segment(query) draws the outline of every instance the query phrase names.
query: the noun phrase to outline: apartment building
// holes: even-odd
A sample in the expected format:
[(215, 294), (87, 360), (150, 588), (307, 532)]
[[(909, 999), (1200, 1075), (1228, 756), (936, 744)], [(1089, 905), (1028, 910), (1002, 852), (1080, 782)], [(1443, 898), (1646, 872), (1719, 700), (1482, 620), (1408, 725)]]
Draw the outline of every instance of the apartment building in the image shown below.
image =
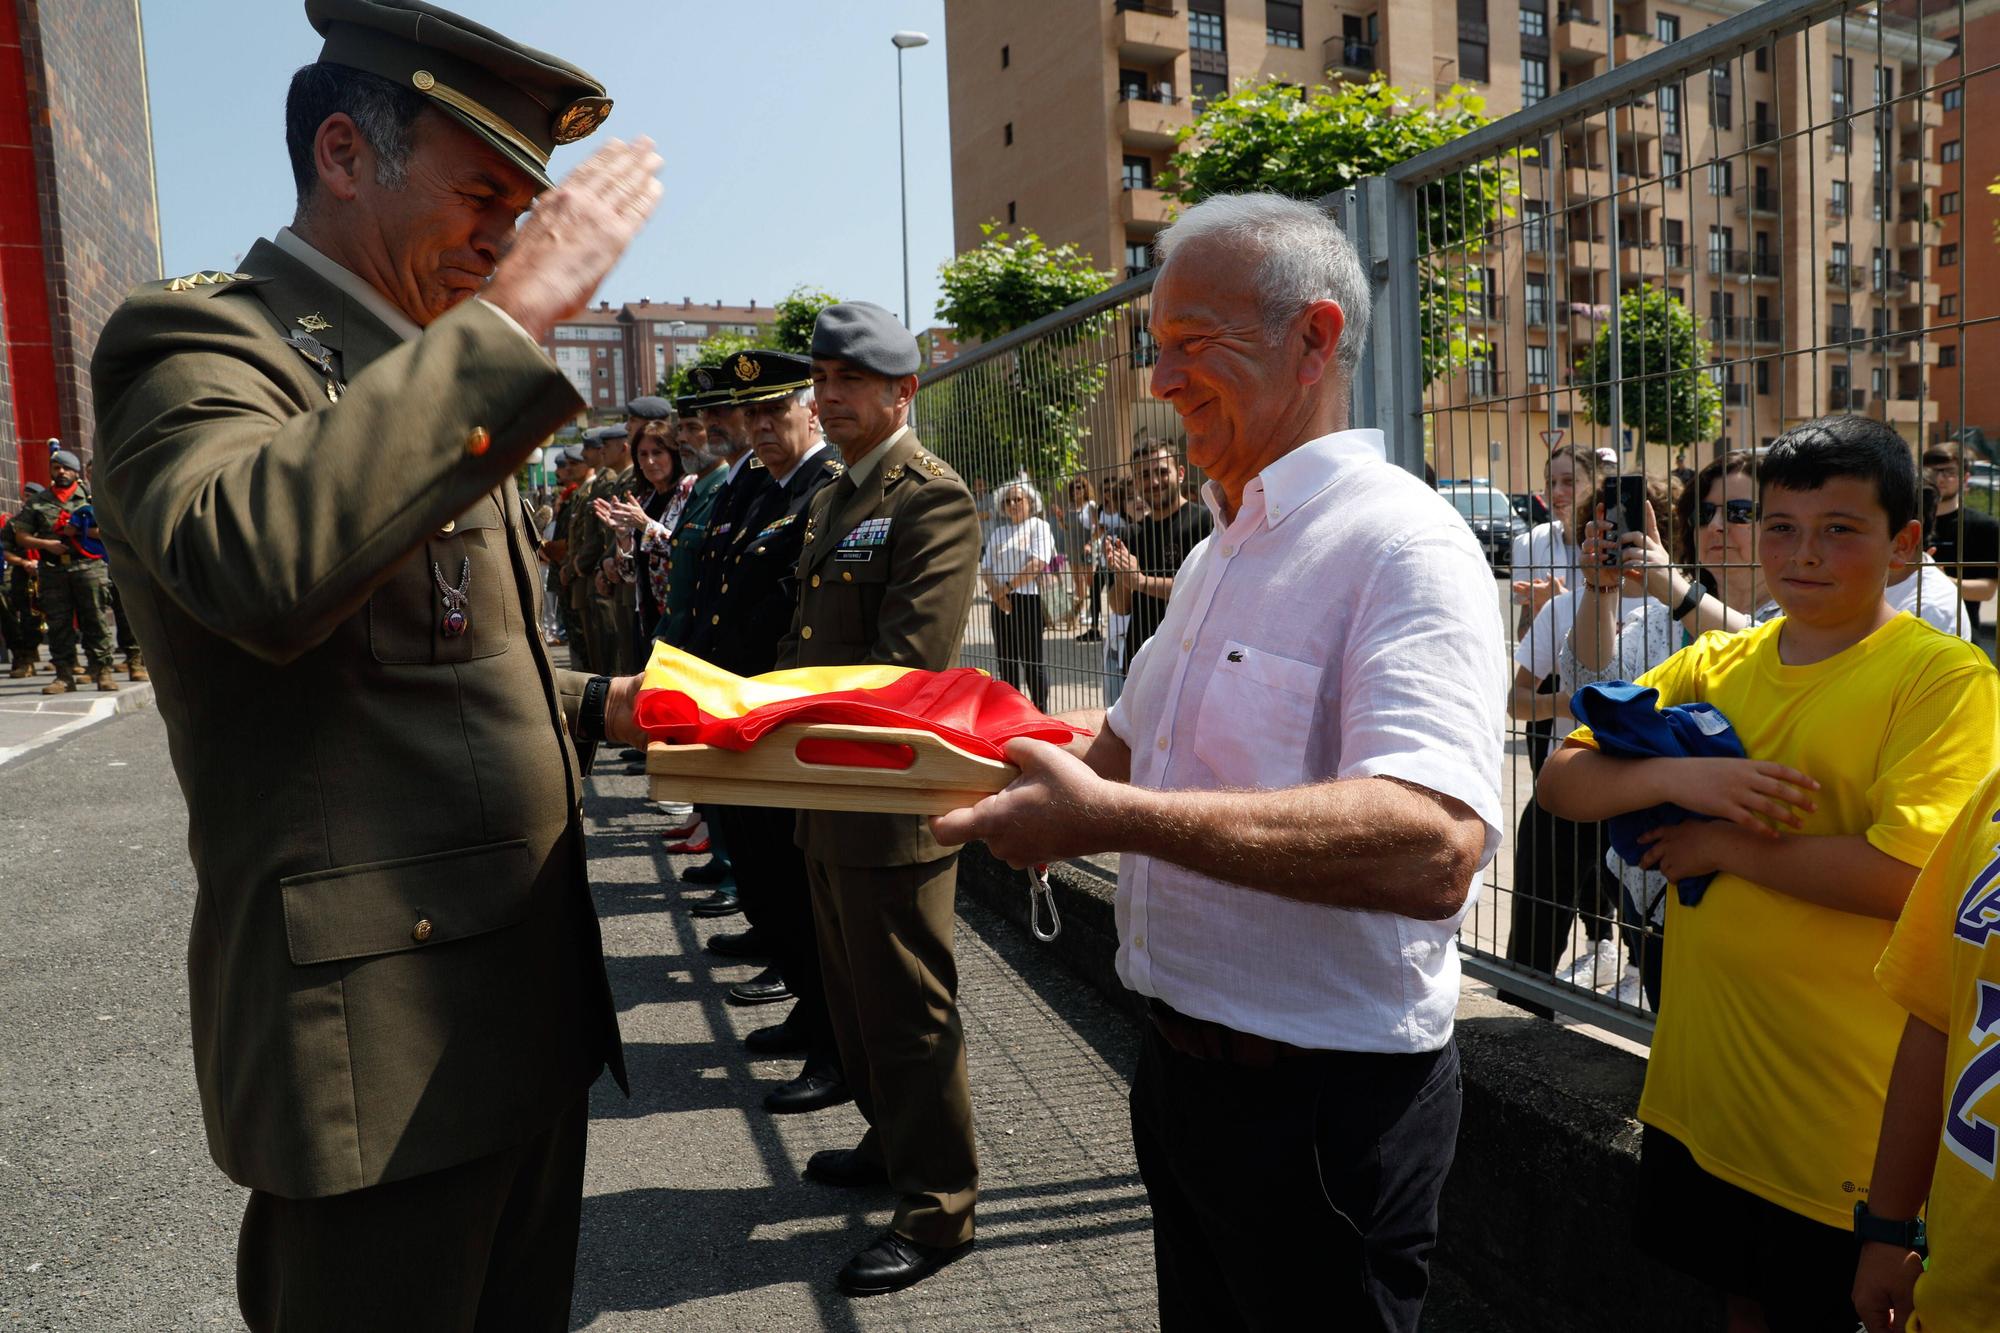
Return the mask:
[(641, 300), (617, 305), (604, 301), (555, 326), (543, 347), (587, 403), (590, 416), (616, 417), (630, 398), (652, 394), (674, 368), (694, 362), (700, 343), (716, 334), (735, 333), (758, 338), (769, 331), (776, 318), (775, 308), (752, 301), (746, 307), (684, 300), (678, 303)]
[[(1460, 257), (1480, 280), (1469, 323), (1487, 345), (1467, 368), (1430, 388), (1434, 430), (1477, 451), (1480, 470), (1539, 472), (1533, 459), (1552, 434), (1623, 445), (1586, 424), (1568, 384), (1579, 352), (1603, 331), (1619, 293), (1642, 283), (1666, 287), (1695, 314), (1712, 345), (1725, 408), (1720, 440), (1753, 448), (1792, 423), (1835, 409), (1865, 410), (1913, 434), (1939, 418), (1930, 379), (1942, 345), (1913, 334), (1935, 320), (1939, 295), (1940, 100), (1928, 91), (1949, 45), (1906, 24), (1853, 13), (1843, 25), (1821, 24), (1629, 103), (1620, 113), (1573, 122), (1518, 159), (1519, 210), (1485, 246)], [(1170, 208), (1153, 181), (1204, 102), (1242, 82), (1275, 79), (1303, 88), (1382, 76), (1420, 97), (1463, 83), (1500, 117), (1752, 7), (1752, 0), (1072, 0), (951, 7), (948, 48), (957, 247), (976, 246), (983, 221), (1033, 227), (1050, 243), (1073, 242), (1122, 275), (1143, 271)]]

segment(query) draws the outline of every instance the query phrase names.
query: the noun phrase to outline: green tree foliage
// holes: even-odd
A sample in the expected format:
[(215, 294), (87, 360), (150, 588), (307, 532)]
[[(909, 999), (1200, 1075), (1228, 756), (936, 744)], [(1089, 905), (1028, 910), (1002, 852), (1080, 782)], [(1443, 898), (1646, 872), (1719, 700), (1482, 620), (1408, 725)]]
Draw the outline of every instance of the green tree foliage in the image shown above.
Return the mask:
[(699, 365), (714, 365), (737, 352), (762, 345), (757, 337), (733, 332), (720, 332), (703, 340), (696, 348), (696, 360), (688, 365), (675, 367), (658, 387), (659, 394), (670, 398), (685, 395), (695, 391), (690, 379), (691, 372)]
[[(1720, 427), (1722, 390), (1708, 372), (1711, 344), (1699, 334), (1696, 320), (1682, 303), (1658, 287), (1631, 290), (1620, 299), (1617, 315), (1620, 350), (1621, 411), (1624, 427), (1647, 443), (1682, 446), (1713, 438)], [(1612, 334), (1609, 324), (1581, 354), (1576, 368), (1577, 388), (1588, 421), (1608, 425), (1611, 417)]]
[(778, 303), (771, 344), (775, 349), (799, 355), (808, 355), (814, 326), (819, 313), (827, 307), (839, 303), (841, 298), (823, 289), (800, 284)]
[[(1427, 150), (1452, 141), (1489, 122), (1482, 97), (1457, 85), (1430, 102), (1419, 102), (1378, 75), (1371, 80), (1307, 93), (1277, 81), (1243, 85), (1226, 97), (1210, 101), (1195, 122), (1180, 132), (1180, 150), (1156, 179), (1160, 190), (1188, 206), (1217, 193), (1268, 191), (1303, 200), (1317, 199)], [(1478, 163), (1423, 188), (1418, 194), (1422, 341), (1426, 384), (1482, 353), (1485, 345), (1466, 330), (1467, 301), (1480, 294), (1482, 265), (1471, 262), (1468, 250), (1513, 211), (1506, 202), (1518, 186), (1502, 162)]]
[[(925, 389), (918, 408), (926, 444), (955, 465), (990, 474), (997, 459), (1003, 477), (1019, 470), (1038, 478), (1066, 476), (1078, 466), (1087, 432), (1085, 418), (1106, 380), (1105, 318), (1094, 317), (1071, 324), (967, 373), (947, 375)], [(1010, 231), (985, 223), (982, 244), (941, 266), (941, 318), (966, 339), (989, 340), (1108, 289), (1115, 275), (1099, 269), (1073, 245), (1047, 246), (1033, 230)]]

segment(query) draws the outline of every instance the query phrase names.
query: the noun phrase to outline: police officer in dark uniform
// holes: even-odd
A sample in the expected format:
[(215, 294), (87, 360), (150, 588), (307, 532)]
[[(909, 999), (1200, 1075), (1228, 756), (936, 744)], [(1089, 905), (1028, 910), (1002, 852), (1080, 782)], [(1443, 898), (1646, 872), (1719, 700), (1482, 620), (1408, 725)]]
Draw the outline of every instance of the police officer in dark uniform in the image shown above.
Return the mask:
[[(821, 437), (812, 396), (809, 358), (760, 349), (739, 353), (724, 365), (743, 410), (749, 444), (770, 479), (745, 506), (720, 561), (726, 571), (712, 623), (698, 626), (690, 651), (733, 673), (750, 677), (776, 669), (779, 643), (789, 631), (797, 600), (795, 568), (803, 541), (806, 508), (819, 489), (845, 472), (836, 452)], [(828, 1016), (803, 857), (793, 841), (795, 811), (731, 806), (712, 813), (729, 847), (743, 913), (774, 961), (768, 974), (731, 989), (731, 999), (739, 1004), (798, 997), (785, 1022), (753, 1033), (746, 1043), (759, 1053), (803, 1052), (807, 1059), (800, 1076), (765, 1097), (764, 1106), (775, 1114), (808, 1112), (851, 1100)]]

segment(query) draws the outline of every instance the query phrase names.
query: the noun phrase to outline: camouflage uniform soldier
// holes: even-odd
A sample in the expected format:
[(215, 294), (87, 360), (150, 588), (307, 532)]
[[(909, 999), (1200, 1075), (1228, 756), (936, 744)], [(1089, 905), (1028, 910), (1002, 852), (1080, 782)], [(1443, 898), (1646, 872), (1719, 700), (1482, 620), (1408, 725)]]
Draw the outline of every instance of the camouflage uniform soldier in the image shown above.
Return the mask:
[(60, 449), (50, 457), (51, 489), (31, 504), (9, 525), (18, 541), (39, 552), (41, 602), (57, 677), (42, 693), (60, 694), (74, 691), (76, 650), (80, 638), (88, 676), (101, 692), (119, 689), (113, 674), (113, 643), (108, 621), (110, 605), (108, 569), (101, 550), (93, 551), (81, 538), (73, 518), (90, 506), (90, 495), (80, 479), (81, 464), (74, 453)]
[[(17, 513), (0, 531), (0, 552), (5, 558), (5, 602), (0, 614), (6, 615), (6, 638), (11, 657), (10, 678), (26, 678), (34, 674), (43, 637), (38, 602), (38, 553), (20, 542), (15, 524), (21, 516)], [(28, 483), (24, 489), (24, 509), (46, 493), (47, 488), (38, 483)]]

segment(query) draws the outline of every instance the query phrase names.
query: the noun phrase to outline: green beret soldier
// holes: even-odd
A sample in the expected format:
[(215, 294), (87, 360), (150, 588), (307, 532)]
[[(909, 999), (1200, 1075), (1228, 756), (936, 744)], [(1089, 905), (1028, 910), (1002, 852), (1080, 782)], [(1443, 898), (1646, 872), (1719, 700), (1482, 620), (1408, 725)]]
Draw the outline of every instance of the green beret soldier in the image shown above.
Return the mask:
[(188, 811), (197, 889), (188, 959), (196, 1075), (212, 1156), (249, 1194), (237, 1255), (238, 1299), (251, 1329), (567, 1328), (590, 1086), (607, 1064), (622, 1084), (623, 1061), (585, 869), (579, 749), (608, 736), (630, 742), (635, 684), (555, 669), (536, 633), (535, 557), (513, 481), (529, 454), (584, 405), (538, 344), (585, 305), (659, 199), (650, 143), (608, 144), (550, 190), (550, 152), (596, 128), (610, 103), (584, 71), (419, 0), (306, 0), (324, 48), (292, 81), (284, 119), (300, 203), (292, 226), (252, 246), (236, 268), (141, 287), (109, 320), (91, 365), (100, 434), (98, 516), (129, 614), (159, 674), (153, 683)]
[[(905, 1288), (960, 1256), (972, 1243), (977, 1173), (953, 941), (957, 852), (938, 843), (920, 816), (802, 811), (795, 832), (806, 857), (829, 1009), (846, 1076), (870, 1129), (858, 1147), (815, 1153), (806, 1175), (834, 1186), (890, 1185), (900, 1195), (891, 1228), (842, 1268), (837, 1281), (850, 1294), (868, 1294)], [(953, 666), (974, 594), (980, 543), (975, 503), (959, 475), (924, 449), (906, 422), (921, 360), (915, 340), (887, 311), (867, 303), (829, 306), (817, 319), (811, 346), (812, 376), (824, 430), (843, 455), (845, 475), (813, 496), (797, 568), (799, 598), (792, 632), (780, 652), (780, 667), (884, 663), (939, 671)]]

